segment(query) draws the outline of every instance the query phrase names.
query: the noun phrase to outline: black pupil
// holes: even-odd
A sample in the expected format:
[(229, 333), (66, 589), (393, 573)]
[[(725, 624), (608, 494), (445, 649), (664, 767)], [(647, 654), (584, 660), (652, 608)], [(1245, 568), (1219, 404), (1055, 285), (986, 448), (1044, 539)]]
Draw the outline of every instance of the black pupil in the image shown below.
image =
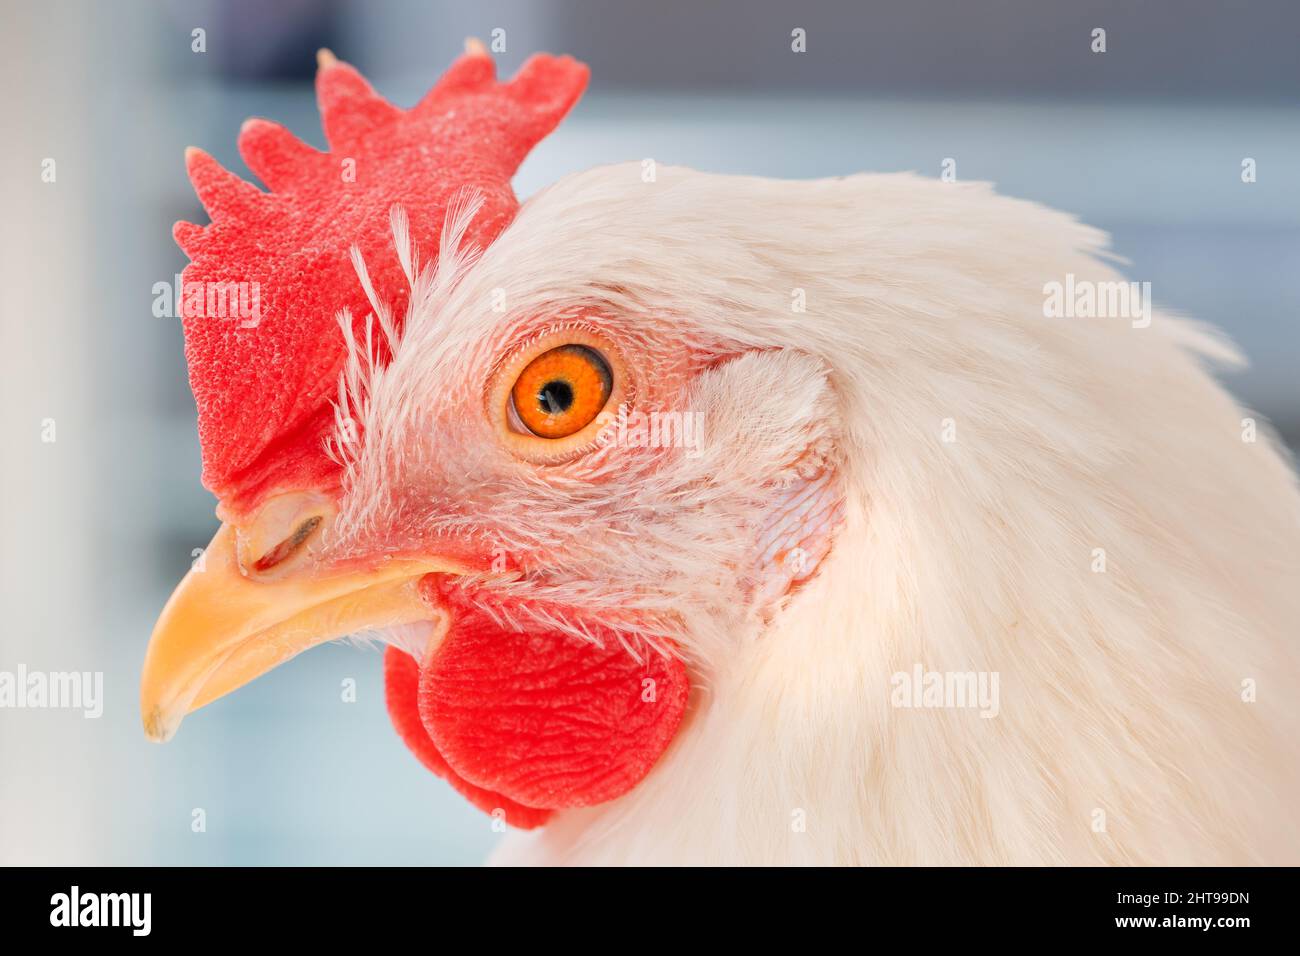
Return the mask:
[(538, 394), (538, 401), (540, 409), (551, 415), (557, 415), (567, 411), (573, 403), (573, 391), (571, 386), (566, 382), (559, 380), (552, 380), (543, 385)]

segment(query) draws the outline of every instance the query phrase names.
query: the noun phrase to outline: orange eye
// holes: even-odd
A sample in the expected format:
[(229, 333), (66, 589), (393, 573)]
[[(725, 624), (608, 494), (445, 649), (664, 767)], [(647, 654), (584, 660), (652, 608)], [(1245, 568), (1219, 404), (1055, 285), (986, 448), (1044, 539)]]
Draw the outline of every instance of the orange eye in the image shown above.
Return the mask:
[(565, 345), (546, 352), (531, 361), (519, 375), (511, 391), (513, 412), (526, 430), (541, 438), (556, 439), (573, 435), (591, 423), (605, 406), (613, 387), (612, 374), (605, 360), (595, 350), (579, 345)]

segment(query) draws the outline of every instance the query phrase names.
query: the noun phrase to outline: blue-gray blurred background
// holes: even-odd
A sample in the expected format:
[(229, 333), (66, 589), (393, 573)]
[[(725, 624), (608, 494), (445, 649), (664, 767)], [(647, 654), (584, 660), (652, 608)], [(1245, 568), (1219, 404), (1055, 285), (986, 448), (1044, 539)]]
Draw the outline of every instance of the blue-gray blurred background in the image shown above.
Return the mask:
[[(508, 75), (533, 51), (569, 52), (593, 65), (592, 89), (569, 119), (524, 165), (515, 183), (520, 196), (592, 164), (648, 157), (723, 172), (798, 178), (904, 168), (938, 176), (943, 159), (955, 158), (958, 178), (992, 180), (1005, 192), (1062, 207), (1111, 232), (1133, 278), (1151, 282), (1157, 302), (1227, 328), (1254, 363), (1227, 383), (1295, 444), (1300, 440), (1300, 60), (1300, 5), (1288, 1), (1124, 0), (1045, 4), (1033, 0), (869, 2), (440, 2), (261, 0), (226, 2), (5, 2), (0, 47), (3, 182), (0, 525), (0, 669), (103, 671), (106, 703), (98, 721), (61, 711), (0, 710), (0, 863), (476, 863), (495, 841), (489, 822), (418, 765), (388, 726), (377, 652), (340, 644), (313, 651), (193, 717), (169, 746), (146, 744), (137, 714), (137, 675), (152, 624), (169, 591), (216, 527), (212, 498), (198, 485), (199, 455), (177, 321), (152, 315), (152, 288), (185, 264), (169, 233), (173, 220), (206, 221), (183, 173), (182, 149), (195, 143), (246, 176), (234, 140), (245, 116), (267, 115), (323, 147), (311, 84), (316, 48), (329, 45), (401, 106), (414, 103), (471, 37), (506, 31), (498, 67)], [(807, 53), (791, 52), (792, 29), (807, 30)], [(56, 159), (56, 182), (41, 182), (43, 159)], [(1106, 29), (1106, 53), (1090, 51), (1096, 27)], [(1257, 182), (1242, 183), (1243, 159), (1255, 159)], [(344, 679), (358, 681), (357, 702), (341, 699)], [(42, 422), (53, 418), (57, 441), (41, 442)], [(192, 832), (194, 809), (206, 811), (206, 832)], [(191, 50), (196, 28), (205, 30), (206, 53)]]

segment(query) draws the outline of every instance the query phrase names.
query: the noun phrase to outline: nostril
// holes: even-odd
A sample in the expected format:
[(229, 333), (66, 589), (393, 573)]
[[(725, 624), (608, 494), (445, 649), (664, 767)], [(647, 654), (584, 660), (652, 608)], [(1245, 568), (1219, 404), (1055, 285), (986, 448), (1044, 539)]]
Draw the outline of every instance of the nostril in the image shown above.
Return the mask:
[(252, 570), (259, 572), (266, 571), (278, 565), (300, 550), (323, 520), (322, 516), (316, 515), (303, 520), (292, 533), (269, 550), (256, 560)]
[(225, 517), (236, 527), (237, 561), (241, 574), (259, 576), (280, 573), (305, 556), (304, 552), (315, 549), (328, 532), (332, 518), (338, 512), (335, 503), (323, 494), (313, 491), (292, 491), (273, 496), (261, 504), (255, 512), (239, 517)]

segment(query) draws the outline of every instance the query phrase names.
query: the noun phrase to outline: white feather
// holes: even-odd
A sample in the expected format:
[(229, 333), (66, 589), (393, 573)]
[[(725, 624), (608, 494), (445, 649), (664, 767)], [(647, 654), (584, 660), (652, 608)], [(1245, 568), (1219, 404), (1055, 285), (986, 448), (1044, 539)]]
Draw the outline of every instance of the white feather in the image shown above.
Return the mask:
[[(370, 379), (364, 446), (352, 462), (341, 539), (359, 548), (404, 521), (423, 535), (485, 533), (516, 554), (564, 554), (565, 564), (500, 585), (536, 602), (610, 615), (652, 613), (691, 663), (698, 693), (673, 746), (642, 785), (611, 805), (565, 812), (540, 833), (510, 836), (499, 860), (602, 863), (1299, 863), (1295, 623), (1300, 620), (1300, 494), (1289, 466), (1271, 438), (1242, 442), (1243, 411), (1202, 368), (1202, 359), (1236, 360), (1223, 339), (1160, 311), (1145, 330), (1120, 319), (1045, 319), (1043, 285), (1066, 277), (1113, 282), (1103, 234), (1055, 211), (995, 195), (988, 187), (893, 175), (791, 183), (660, 168), (653, 184), (632, 164), (592, 170), (559, 183), (527, 204), (512, 225), (475, 260), (456, 252), (464, 227), (447, 229), (437, 272), (413, 299), (396, 358)], [(707, 414), (704, 453), (651, 468), (613, 449), (558, 468), (524, 466), (501, 450), (481, 397), (498, 361), (519, 342), (569, 322), (617, 340), (658, 399)], [(829, 441), (844, 492), (844, 523), (820, 571), (771, 618), (752, 614), (737, 569), (758, 552), (774, 479), (808, 448)], [(997, 672), (1002, 690), (999, 715), (891, 707), (891, 676), (919, 664), (930, 670)], [(671, 371), (684, 353), (713, 358), (678, 386)], [(492, 291), (506, 290), (507, 311), (491, 312)], [(807, 312), (792, 311), (794, 290), (804, 290)]]

